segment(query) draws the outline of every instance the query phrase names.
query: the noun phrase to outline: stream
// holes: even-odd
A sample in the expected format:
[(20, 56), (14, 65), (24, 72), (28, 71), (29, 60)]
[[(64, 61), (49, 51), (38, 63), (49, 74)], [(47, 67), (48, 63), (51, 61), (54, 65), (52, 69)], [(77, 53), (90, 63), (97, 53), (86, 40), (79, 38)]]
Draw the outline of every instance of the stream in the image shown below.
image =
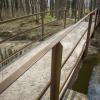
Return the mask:
[(72, 89), (81, 93), (82, 93), (86, 94), (89, 98), (89, 100), (100, 100), (100, 26), (99, 26), (96, 32), (95, 33), (95, 34), (91, 41), (89, 48), (87, 57), (85, 57), (82, 63), (78, 78), (77, 79)]

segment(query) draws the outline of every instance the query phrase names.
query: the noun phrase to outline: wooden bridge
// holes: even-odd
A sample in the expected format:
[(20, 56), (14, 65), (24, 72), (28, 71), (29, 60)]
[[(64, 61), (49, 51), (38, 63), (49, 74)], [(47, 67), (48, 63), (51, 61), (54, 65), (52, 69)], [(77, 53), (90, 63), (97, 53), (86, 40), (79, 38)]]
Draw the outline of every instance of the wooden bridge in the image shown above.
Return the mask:
[[(64, 94), (65, 95), (67, 89), (71, 89), (71, 88), (75, 81), (77, 77), (80, 67), (81, 60), (83, 59), (83, 55), (87, 54), (89, 42), (99, 22), (99, 10), (94, 10), (87, 15), (75, 24), (63, 30), (52, 36), (44, 41), (39, 45), (26, 54), (15, 61), (2, 71), (0, 73), (0, 91), (1, 95), (0, 96), (0, 100), (39, 100), (41, 99), (46, 100), (50, 99), (51, 100), (57, 100), (62, 99), (60, 100), (65, 100)], [(67, 96), (66, 99), (67, 100)]]

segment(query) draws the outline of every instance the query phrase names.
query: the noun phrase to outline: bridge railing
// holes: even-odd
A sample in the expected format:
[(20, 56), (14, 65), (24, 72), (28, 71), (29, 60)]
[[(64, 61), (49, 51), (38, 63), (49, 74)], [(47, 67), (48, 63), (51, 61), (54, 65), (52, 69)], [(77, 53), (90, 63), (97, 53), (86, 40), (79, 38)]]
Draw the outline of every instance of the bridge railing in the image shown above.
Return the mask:
[[(74, 80), (77, 75), (77, 74), (79, 70), (79, 66), (78, 66), (81, 60), (82, 56), (84, 53), (86, 54), (88, 50), (89, 40), (90, 42), (91, 31), (92, 29), (92, 33), (94, 31), (98, 23), (98, 10), (94, 10), (80, 20), (74, 25), (66, 31), (62, 31), (46, 41), (45, 41), (40, 45), (34, 49), (34, 53), (35, 52), (32, 57), (32, 58), (22, 64), (18, 69), (5, 79), (3, 79), (0, 83), (0, 93), (1, 93), (6, 89), (21, 76), (34, 64), (38, 61), (46, 54), (51, 50), (52, 50), (52, 54), (51, 71), (51, 79), (40, 94), (37, 98), (37, 100), (40, 100), (48, 89), (50, 86), (50, 100), (59, 100), (59, 97), (61, 100), (63, 96), (66, 89), (72, 86)], [(62, 57), (63, 47), (61, 43), (61, 39), (62, 41), (67, 35), (69, 33), (74, 29), (78, 27), (77, 26), (81, 24), (81, 22), (84, 22), (87, 18), (89, 19), (88, 23), (88, 27), (75, 46), (71, 51), (67, 57), (64, 61), (63, 63), (62, 61)], [(60, 80), (61, 72), (61, 71), (63, 67), (66, 63), (78, 45), (82, 39), (87, 33), (86, 43), (85, 43), (81, 52), (79, 58), (75, 64), (75, 65), (70, 72), (67, 78), (63, 84), (61, 88), (60, 86), (60, 84), (61, 78)], [(93, 30), (91, 27), (94, 22), (94, 28)], [(94, 21), (93, 20), (93, 16), (95, 17)]]
[[(40, 41), (49, 36), (53, 34), (53, 32), (47, 32), (45, 27), (52, 24), (57, 23), (58, 20), (55, 19), (53, 21), (47, 22), (44, 20), (47, 19), (43, 16), (45, 15), (45, 17), (47, 13), (47, 15), (51, 12), (49, 11), (44, 11), (46, 12), (41, 12), (33, 14), (20, 17), (16, 18), (3, 21), (0, 22), (0, 24), (1, 26), (5, 24), (12, 23), (10, 22), (18, 21), (24, 19), (28, 20), (27, 18), (38, 16), (39, 16), (39, 26), (38, 24), (35, 26), (34, 26), (31, 28), (23, 30), (23, 29), (19, 31), (18, 30), (14, 32), (12, 30), (11, 35), (12, 33), (11, 37), (10, 34), (7, 38), (6, 36), (5, 38), (0, 40), (0, 45), (4, 45), (2, 44), (10, 41), (14, 41), (15, 40), (16, 42), (16, 38), (18, 38), (23, 35), (23, 36), (27, 36), (29, 33), (34, 32), (34, 30), (36, 33), (36, 36), (39, 38), (35, 40), (33, 39), (29, 39), (30, 41), (23, 46), (22, 45), (19, 49), (15, 50), (6, 50), (6, 47), (4, 51), (6, 52), (7, 51), (11, 51), (9, 52), (11, 53), (7, 52), (9, 54), (6, 56), (2, 57), (1, 56), (3, 56), (1, 53), (0, 58), (1, 57), (3, 59), (0, 59), (0, 70), (4, 69), (2, 68), (4, 67), (13, 61), (12, 59), (14, 59), (15, 57), (15, 59), (22, 55), (23, 55), (27, 52), (25, 51), (29, 51), (31, 48), (32, 47), (34, 46), (34, 43)], [(64, 14), (63, 18), (61, 20), (63, 20), (63, 25), (56, 25), (54, 26), (59, 26), (63, 29), (64, 27), (65, 29), (67, 24), (66, 21), (66, 17), (67, 19), (66, 13), (67, 15), (66, 10), (58, 10), (58, 11), (62, 11)], [(52, 11), (53, 13), (57, 11), (53, 11)], [(36, 30), (40, 32), (36, 32), (35, 29)], [(52, 30), (54, 29), (56, 28), (52, 28)], [(33, 19), (35, 19), (34, 17)], [(59, 20), (60, 22), (60, 18)], [(2, 53), (1, 50), (0, 51)]]
[[(0, 22), (0, 25), (7, 23), (14, 22), (12, 21), (17, 21), (23, 19), (36, 16), (37, 16), (37, 15), (42, 17), (40, 18), (41, 24), (29, 29), (22, 31), (13, 33), (11, 33), (15, 35), (9, 36), (6, 38), (2, 40), (0, 40), (0, 45), (7, 42), (11, 41), (16, 40), (16, 38), (20, 37), (22, 34), (23, 36), (26, 35), (26, 37), (29, 32), (30, 34), (30, 32), (35, 30), (41, 28), (40, 32), (41, 31), (39, 34), (40, 34), (39, 36), (40, 38), (35, 41), (33, 39), (30, 43), (30, 41), (23, 46), (22, 46), (18, 49), (15, 50), (14, 48), (14, 50), (5, 48), (4, 47), (3, 54), (2, 51), (2, 48), (0, 48), (0, 54), (1, 52), (2, 54), (1, 54), (0, 57), (3, 59), (0, 59), (0, 70), (3, 70), (4, 67), (8, 65), (8, 64), (12, 62), (17, 58), (23, 55), (27, 52), (33, 47), (34, 47), (34, 42), (37, 42), (44, 39), (44, 38), (49, 36), (53, 34), (50, 32), (47, 34), (45, 30), (45, 26), (49, 25), (53, 23), (56, 23), (57, 22), (56, 18), (54, 21), (52, 21), (45, 23), (44, 19), (45, 21), (44, 15), (50, 13), (50, 11), (44, 11), (46, 12), (42, 12), (33, 14), (20, 17), (16, 18), (3, 21)], [(67, 23), (66, 22), (67, 14), (66, 10), (58, 10), (58, 11), (62, 11), (64, 14), (63, 19), (62, 17), (63, 21), (63, 25), (62, 28), (66, 28)], [(75, 22), (77, 18), (75, 16)], [(56, 11), (52, 11), (52, 12), (56, 12)], [(36, 34), (37, 36), (39, 35), (37, 34)], [(9, 55), (6, 55), (7, 54)]]

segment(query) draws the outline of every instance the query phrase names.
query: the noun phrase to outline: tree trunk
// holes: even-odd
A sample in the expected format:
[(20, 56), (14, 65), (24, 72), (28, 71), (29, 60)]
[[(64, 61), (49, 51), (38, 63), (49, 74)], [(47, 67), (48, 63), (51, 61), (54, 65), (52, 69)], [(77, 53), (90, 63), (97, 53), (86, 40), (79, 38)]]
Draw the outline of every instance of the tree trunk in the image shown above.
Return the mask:
[(62, 19), (64, 16), (64, 11), (66, 7), (66, 0), (60, 1), (62, 0), (55, 0), (55, 11), (56, 11), (55, 15), (57, 19), (58, 20)]

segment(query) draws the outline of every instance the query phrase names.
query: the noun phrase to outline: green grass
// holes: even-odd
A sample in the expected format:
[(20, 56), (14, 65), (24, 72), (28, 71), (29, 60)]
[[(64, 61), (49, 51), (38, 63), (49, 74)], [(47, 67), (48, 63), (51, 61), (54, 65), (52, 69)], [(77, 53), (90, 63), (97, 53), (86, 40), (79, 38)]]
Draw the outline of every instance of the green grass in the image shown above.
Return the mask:
[(49, 15), (46, 15), (45, 18), (45, 22), (50, 22), (55, 20), (55, 18)]

